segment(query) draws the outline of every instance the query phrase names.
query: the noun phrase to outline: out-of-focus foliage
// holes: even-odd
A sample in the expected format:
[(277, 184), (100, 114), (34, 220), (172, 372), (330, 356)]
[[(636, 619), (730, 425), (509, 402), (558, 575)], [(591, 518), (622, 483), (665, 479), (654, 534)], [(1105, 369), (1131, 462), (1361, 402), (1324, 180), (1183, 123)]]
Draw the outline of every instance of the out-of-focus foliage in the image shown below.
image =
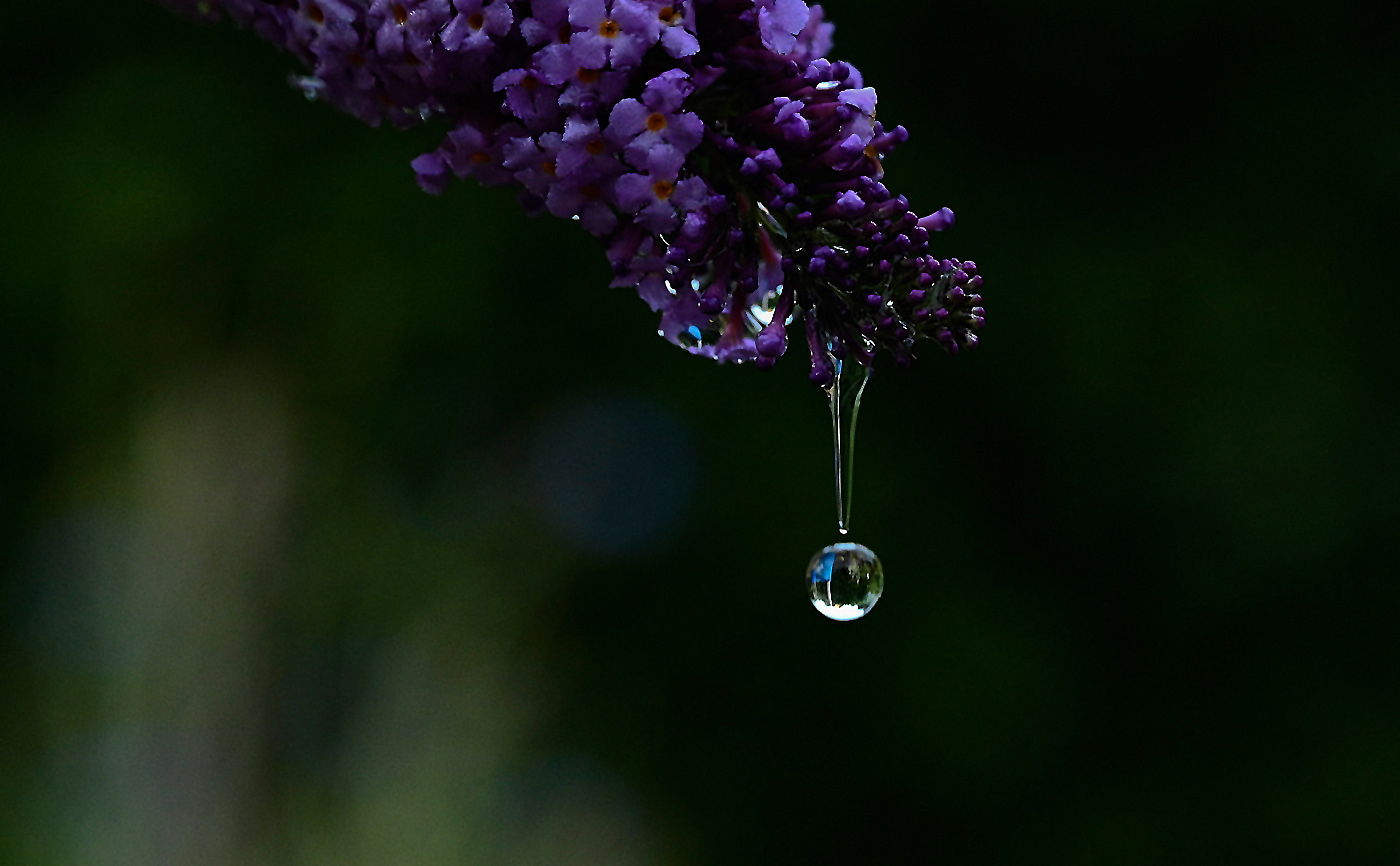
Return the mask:
[(886, 597), (864, 622), (831, 624), (809, 609), (801, 579), (811, 553), (836, 539), (826, 409), (798, 363), (767, 373), (708, 365), (663, 342), (644, 303), (616, 289), (592, 240), (563, 221), (526, 219), (507, 195), (461, 185), (441, 199), (419, 193), (407, 164), (436, 133), (375, 131), (304, 99), (285, 82), (290, 63), (244, 33), (197, 27), (145, 3), (27, 4), (12, 11), (0, 39), (0, 822), (0, 861), (32, 863), (874, 863), (920, 855), (943, 863), (1393, 863), (1400, 854), (1400, 700), (1395, 361), (1390, 325), (1400, 312), (1390, 254), (1400, 230), (1400, 31), (1384, 4), (850, 4), (834, 0), (838, 44), (914, 136), (887, 164), (890, 181), (919, 208), (955, 207), (954, 242), (988, 273), (993, 318), (977, 352), (876, 372), (862, 412), (853, 533), (885, 562)]

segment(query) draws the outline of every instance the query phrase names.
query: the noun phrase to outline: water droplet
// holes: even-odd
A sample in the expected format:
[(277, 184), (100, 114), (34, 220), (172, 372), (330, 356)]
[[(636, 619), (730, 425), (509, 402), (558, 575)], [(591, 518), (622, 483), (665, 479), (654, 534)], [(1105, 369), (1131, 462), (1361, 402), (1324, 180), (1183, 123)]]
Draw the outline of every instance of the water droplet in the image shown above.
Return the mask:
[(842, 542), (824, 548), (813, 557), (807, 569), (808, 592), (814, 607), (825, 616), (833, 620), (846, 621), (861, 618), (873, 608), (882, 594), (884, 577), (882, 566), (876, 554), (864, 545), (848, 542)]
[(716, 345), (723, 336), (722, 324), (708, 324), (703, 328), (693, 324), (685, 330), (680, 332), (676, 335), (676, 341), (682, 346), (688, 349), (694, 349)]
[(292, 74), (289, 78), (290, 83), (299, 90), (308, 101), (317, 101), (324, 93), (326, 85), (323, 80), (315, 76), (299, 76)]
[[(750, 296), (750, 303), (743, 312), (742, 322), (748, 337), (756, 337), (774, 318), (776, 311), (776, 304), (779, 294), (783, 288), (781, 284), (774, 291), (760, 296), (756, 293)], [(790, 312), (783, 325), (791, 322), (793, 317)]]
[(787, 232), (783, 227), (776, 219), (765, 205), (760, 202), (755, 202), (756, 208), (759, 215), (759, 222), (771, 231), (783, 238), (788, 236)]

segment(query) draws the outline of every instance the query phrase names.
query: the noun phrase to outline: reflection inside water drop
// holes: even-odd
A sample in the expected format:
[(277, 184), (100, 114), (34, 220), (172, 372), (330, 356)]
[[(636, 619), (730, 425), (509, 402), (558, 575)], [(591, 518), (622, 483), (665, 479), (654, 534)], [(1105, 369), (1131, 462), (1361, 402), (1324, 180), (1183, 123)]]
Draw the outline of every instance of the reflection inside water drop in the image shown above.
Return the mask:
[(861, 618), (877, 603), (883, 591), (883, 570), (877, 555), (865, 546), (848, 541), (826, 547), (813, 557), (807, 570), (808, 591), (813, 604), (820, 613), (833, 620), (846, 621)]
[(678, 344), (685, 348), (690, 349), (713, 346), (719, 343), (723, 336), (721, 327), (707, 323), (707, 327), (703, 328), (696, 325), (691, 325), (683, 331), (678, 332), (675, 339)]

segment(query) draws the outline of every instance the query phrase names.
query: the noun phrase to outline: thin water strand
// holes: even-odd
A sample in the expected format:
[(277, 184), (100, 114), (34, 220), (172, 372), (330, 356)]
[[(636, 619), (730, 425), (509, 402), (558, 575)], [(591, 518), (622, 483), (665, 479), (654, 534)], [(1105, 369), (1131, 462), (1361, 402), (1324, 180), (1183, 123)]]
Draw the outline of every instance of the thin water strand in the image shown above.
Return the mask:
[(858, 363), (846, 363), (840, 360), (834, 360), (836, 374), (825, 390), (828, 397), (832, 421), (836, 494), (837, 500), (837, 526), (840, 534), (845, 535), (849, 532), (852, 498), (856, 424), (863, 394), (872, 372), (871, 368)]

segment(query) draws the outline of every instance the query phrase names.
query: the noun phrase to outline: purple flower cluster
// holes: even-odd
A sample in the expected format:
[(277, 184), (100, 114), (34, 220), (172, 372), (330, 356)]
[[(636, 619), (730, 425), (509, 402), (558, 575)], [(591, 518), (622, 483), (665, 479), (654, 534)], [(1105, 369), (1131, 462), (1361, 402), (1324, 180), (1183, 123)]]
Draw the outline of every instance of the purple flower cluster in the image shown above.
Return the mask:
[(801, 319), (812, 359), (811, 379), (825, 386), (842, 358), (868, 365), (882, 348), (906, 364), (918, 339), (928, 336), (951, 353), (976, 343), (983, 316), (976, 265), (931, 254), (928, 237), (954, 222), (947, 207), (921, 218), (882, 184), (884, 158), (909, 136), (902, 125), (887, 130), (876, 118), (876, 94), (849, 63), (824, 60), (833, 32), (820, 7), (792, 0), (162, 0), (185, 13), (210, 20), (225, 16), (296, 55), (311, 73), (295, 80), (309, 96), (327, 101), (371, 124), (416, 125), (440, 114), (451, 127), (441, 145), (411, 163), (426, 191), (441, 192), (453, 178), (473, 177), (486, 186), (515, 185), (527, 210), (573, 219), (604, 242), (618, 285), (632, 287), (661, 315), (660, 333), (698, 355), (768, 367), (786, 350), (788, 325)]

